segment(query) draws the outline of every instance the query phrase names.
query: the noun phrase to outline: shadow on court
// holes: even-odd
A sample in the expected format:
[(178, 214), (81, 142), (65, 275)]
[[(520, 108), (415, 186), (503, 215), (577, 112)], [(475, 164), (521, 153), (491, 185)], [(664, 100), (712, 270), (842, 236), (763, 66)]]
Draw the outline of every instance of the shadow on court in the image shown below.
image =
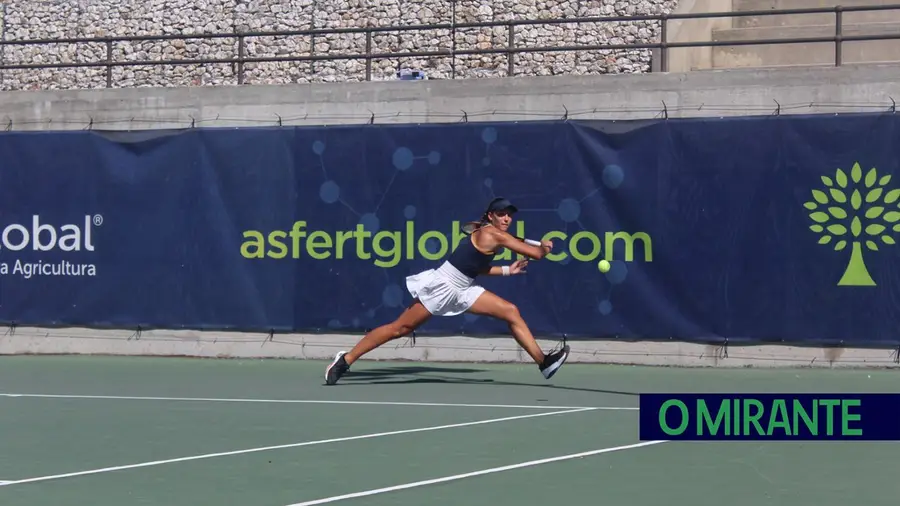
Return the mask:
[(633, 392), (568, 386), (546, 383), (526, 383), (499, 381), (488, 378), (464, 377), (456, 374), (490, 373), (490, 370), (469, 368), (444, 368), (437, 366), (411, 365), (407, 366), (390, 366), (359, 371), (350, 371), (341, 379), (341, 383), (348, 385), (430, 384), (459, 384), (528, 387), (622, 395), (637, 396), (639, 392)]

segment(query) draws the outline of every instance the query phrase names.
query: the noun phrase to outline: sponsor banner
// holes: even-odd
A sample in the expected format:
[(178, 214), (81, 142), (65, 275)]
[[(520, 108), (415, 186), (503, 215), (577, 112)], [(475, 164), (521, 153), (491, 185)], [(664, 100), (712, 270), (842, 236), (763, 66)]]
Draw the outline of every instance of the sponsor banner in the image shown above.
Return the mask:
[[(0, 135), (0, 319), (22, 325), (66, 325), (359, 333), (395, 318), (411, 301), (404, 277), (439, 265), (463, 239), (459, 223), (479, 218), (491, 197), (506, 196), (520, 208), (511, 231), (521, 236), (555, 241), (552, 255), (530, 264), (526, 276), (480, 278), (479, 283), (516, 304), (536, 335), (577, 339), (672, 339), (708, 342), (838, 343), (860, 345), (900, 343), (892, 324), (900, 315), (896, 239), (900, 234), (900, 151), (894, 114), (838, 116), (792, 116), (615, 122), (544, 122), (223, 129), (135, 132), (7, 132)], [(429, 320), (417, 334), (507, 334), (506, 324), (473, 314)], [(507, 250), (495, 262), (508, 265), (514, 258)], [(611, 263), (608, 273), (598, 269), (601, 259)]]

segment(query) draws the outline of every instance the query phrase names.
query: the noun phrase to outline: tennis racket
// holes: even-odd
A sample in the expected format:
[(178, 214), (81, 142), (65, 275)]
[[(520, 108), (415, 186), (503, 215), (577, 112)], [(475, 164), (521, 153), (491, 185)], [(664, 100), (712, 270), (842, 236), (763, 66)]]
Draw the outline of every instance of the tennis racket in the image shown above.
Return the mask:
[[(470, 235), (477, 230), (483, 226), (484, 226), (482, 222), (476, 221), (471, 221), (463, 224), (461, 227), (462, 232), (466, 234), (466, 235)], [(514, 236), (515, 237), (530, 245), (539, 247), (543, 245), (540, 241)]]

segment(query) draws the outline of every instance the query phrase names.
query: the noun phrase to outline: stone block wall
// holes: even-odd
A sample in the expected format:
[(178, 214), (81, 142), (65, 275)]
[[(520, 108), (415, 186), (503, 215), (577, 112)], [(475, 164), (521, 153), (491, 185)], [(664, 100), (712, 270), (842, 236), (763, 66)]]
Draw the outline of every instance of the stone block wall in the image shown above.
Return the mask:
[[(665, 13), (674, 11), (676, 0), (9, 0), (0, 3), (0, 34), (5, 41), (94, 37), (251, 32), (444, 24), (454, 26), (460, 23)], [(366, 60), (344, 59), (334, 61), (264, 62), (245, 63), (242, 69), (230, 63), (124, 66), (113, 67), (109, 76), (105, 67), (76, 67), (49, 69), (5, 69), (0, 72), (0, 87), (5, 90), (61, 89), (114, 87), (236, 85), (240, 76), (243, 84), (276, 84), (306, 82), (365, 81)], [(240, 46), (237, 36), (209, 39), (96, 42), (87, 43), (7, 44), (0, 46), (0, 59), (5, 65), (71, 62), (123, 62), (236, 57)], [(536, 24), (515, 27), (515, 47), (538, 47), (659, 41), (659, 21), (556, 24)], [(603, 74), (649, 72), (651, 61), (649, 49), (604, 51), (521, 53), (515, 56), (515, 75)], [(381, 54), (415, 51), (450, 51), (455, 37), (455, 51), (507, 47), (509, 34), (506, 27), (491, 28), (439, 28), (410, 31), (375, 32), (371, 38), (371, 52)], [(507, 54), (387, 58), (372, 61), (371, 80), (393, 79), (398, 66), (425, 71), (430, 78), (484, 78), (508, 76)], [(282, 36), (248, 36), (244, 38), (244, 54), (252, 58), (366, 53), (367, 37), (363, 32), (342, 34)]]

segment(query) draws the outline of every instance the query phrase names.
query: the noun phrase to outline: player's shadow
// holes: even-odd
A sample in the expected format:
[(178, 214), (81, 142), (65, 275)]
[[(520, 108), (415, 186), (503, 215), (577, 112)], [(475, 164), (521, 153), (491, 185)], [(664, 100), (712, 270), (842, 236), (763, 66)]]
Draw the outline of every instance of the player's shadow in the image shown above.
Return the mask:
[(473, 377), (468, 378), (456, 375), (462, 374), (485, 373), (489, 371), (483, 369), (413, 365), (401, 365), (355, 371), (351, 370), (341, 379), (341, 383), (358, 385), (423, 384), (467, 384), (472, 385), (479, 384), (483, 385), (531, 387), (621, 395), (638, 396), (639, 392), (633, 392), (570, 386), (547, 383), (526, 383), (499, 381), (493, 379)]
[[(362, 384), (403, 384), (426, 383), (482, 383), (493, 381), (488, 379), (455, 377), (451, 376), (434, 376), (435, 374), (448, 373), (468, 374), (486, 372), (480, 369), (464, 368), (445, 368), (434, 366), (409, 365), (411, 366), (394, 366), (358, 371), (351, 370), (341, 379), (341, 383), (358, 382)], [(413, 376), (424, 373), (431, 375), (404, 379), (394, 379), (405, 376)]]

